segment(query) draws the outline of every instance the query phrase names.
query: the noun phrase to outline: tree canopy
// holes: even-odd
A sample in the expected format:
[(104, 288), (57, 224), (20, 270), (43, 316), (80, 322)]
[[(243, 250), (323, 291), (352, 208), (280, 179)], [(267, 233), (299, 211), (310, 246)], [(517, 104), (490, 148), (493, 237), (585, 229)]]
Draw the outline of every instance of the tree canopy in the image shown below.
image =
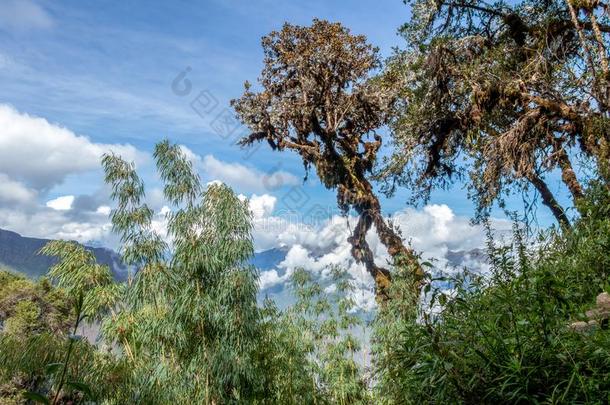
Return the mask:
[(395, 260), (412, 268), (416, 286), (421, 280), (423, 273), (412, 250), (405, 245), (397, 231), (387, 224), (382, 215), (381, 207), (370, 180), (382, 139), (377, 131), (388, 122), (394, 99), (391, 91), (376, 84), (372, 76), (381, 66), (378, 50), (369, 44), (364, 36), (351, 34), (349, 30), (338, 23), (314, 20), (311, 26), (284, 25), (282, 30), (273, 32), (263, 38), (264, 66), (259, 79), (260, 91), (255, 91), (247, 81), (244, 94), (232, 103), (239, 118), (251, 130), (251, 134), (241, 140), (241, 144), (246, 146), (264, 140), (275, 150), (290, 150), (299, 154), (307, 171), (312, 166), (326, 188), (336, 190), (338, 206), (346, 212), (353, 207), (360, 217), (350, 239), (354, 258), (365, 265), (368, 271), (375, 279), (378, 295), (383, 296), (391, 277), (389, 270), (375, 264), (373, 254), (366, 240), (366, 233), (374, 226), (381, 241)]
[(252, 397), (260, 383), (253, 359), (256, 339), (259, 333), (259, 312), (256, 301), (257, 272), (245, 262), (253, 253), (250, 216), (246, 202), (240, 200), (227, 186), (213, 184), (204, 189), (198, 176), (178, 146), (165, 141), (156, 146), (154, 155), (160, 176), (164, 183), (164, 196), (175, 208), (168, 216), (168, 241), (152, 227), (152, 210), (143, 202), (144, 186), (133, 165), (114, 155), (104, 155), (103, 162), (107, 182), (111, 185), (117, 205), (111, 216), (114, 229), (121, 237), (124, 261), (138, 270), (118, 301), (121, 310), (105, 320), (104, 331), (107, 337), (117, 342), (131, 361), (132, 373), (130, 380), (139, 402), (170, 402), (226, 403)]
[(408, 2), (413, 9), (413, 19), (400, 29), (408, 46), (395, 54), (386, 67), (385, 80), (401, 92), (391, 124), (395, 149), (380, 175), (386, 182), (385, 191), (392, 195), (397, 186), (408, 186), (417, 198), (427, 201), (433, 188), (448, 186), (459, 177), (464, 178), (481, 218), (495, 202), (502, 204), (506, 195), (512, 191), (533, 187), (561, 225), (569, 226), (569, 217), (546, 177), (556, 169), (576, 205), (583, 194), (582, 177), (578, 179), (576, 166), (592, 165), (607, 177), (610, 148), (608, 65), (607, 56), (608, 25), (607, 4), (603, 2), (543, 1), (531, 0), (514, 3), (474, 1), (417, 0)]

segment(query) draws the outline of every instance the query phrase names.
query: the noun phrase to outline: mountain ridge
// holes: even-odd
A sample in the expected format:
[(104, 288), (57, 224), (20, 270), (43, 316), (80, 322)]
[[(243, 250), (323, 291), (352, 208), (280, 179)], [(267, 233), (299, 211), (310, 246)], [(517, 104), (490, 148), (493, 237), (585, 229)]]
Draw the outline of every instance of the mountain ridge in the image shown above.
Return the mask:
[[(38, 254), (40, 250), (50, 239), (37, 238), (24, 236), (10, 230), (0, 229), (0, 266), (26, 275), (31, 278), (37, 278), (46, 274), (49, 268), (57, 262), (57, 258)], [(268, 271), (276, 271), (278, 276), (283, 277), (287, 270), (278, 266), (285, 258), (290, 249), (286, 247), (278, 247), (257, 252), (248, 262), (259, 270), (261, 274)], [(117, 281), (126, 281), (128, 274), (128, 267), (122, 263), (120, 255), (111, 249), (93, 243), (81, 244), (94, 253), (98, 263), (109, 266), (114, 276)], [(444, 257), (450, 268), (458, 269), (473, 261), (481, 263), (487, 261), (487, 256), (484, 250), (480, 248), (469, 250), (448, 250)], [(284, 289), (284, 283), (262, 288), (261, 295), (272, 295), (281, 294)]]
[[(4, 229), (0, 229), (0, 266), (4, 266), (10, 270), (24, 274), (31, 278), (38, 278), (47, 273), (48, 269), (57, 262), (57, 258), (39, 254), (40, 249), (50, 242), (50, 239), (38, 238), (23, 236), (16, 232)], [(119, 281), (123, 281), (127, 279), (128, 273), (128, 267), (122, 261), (119, 254), (112, 250), (104, 247), (89, 246), (85, 244), (80, 244), (94, 254), (98, 263), (109, 266), (115, 278)]]
[[(16, 232), (0, 228), (0, 266), (25, 275), (31, 278), (38, 278), (46, 274), (49, 268), (57, 262), (57, 258), (38, 254), (41, 248), (53, 239), (39, 238), (24, 236)], [(117, 281), (126, 281), (128, 274), (128, 267), (123, 263), (119, 254), (115, 250), (92, 243), (79, 243), (94, 254), (98, 263), (109, 266), (114, 276)], [(287, 250), (280, 248), (274, 248), (255, 253), (249, 263), (262, 271), (275, 268), (286, 256)]]

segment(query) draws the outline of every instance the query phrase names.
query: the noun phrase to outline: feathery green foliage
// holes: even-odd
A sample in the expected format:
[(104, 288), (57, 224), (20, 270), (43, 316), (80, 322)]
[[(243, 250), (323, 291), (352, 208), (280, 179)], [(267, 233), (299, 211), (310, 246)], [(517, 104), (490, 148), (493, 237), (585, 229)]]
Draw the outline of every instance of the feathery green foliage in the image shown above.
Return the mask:
[(113, 226), (123, 242), (123, 254), (127, 263), (137, 267), (135, 275), (126, 288), (120, 303), (121, 311), (105, 320), (104, 331), (106, 337), (117, 342), (133, 367), (129, 389), (133, 392), (132, 401), (152, 403), (225, 403), (251, 400), (259, 390), (260, 374), (253, 360), (260, 329), (258, 308), (256, 304), (257, 272), (245, 262), (253, 254), (250, 219), (247, 203), (238, 199), (227, 186), (213, 184), (204, 190), (197, 175), (179, 147), (166, 141), (157, 145), (154, 155), (160, 176), (165, 184), (163, 193), (175, 210), (167, 215), (169, 244), (151, 228), (152, 210), (143, 204), (144, 186), (132, 165), (113, 155), (104, 156), (103, 162), (107, 182), (111, 183), (117, 207), (112, 213)]
[(265, 403), (278, 403), (361, 404), (368, 403), (372, 400), (367, 382), (364, 376), (364, 365), (359, 358), (363, 354), (360, 340), (355, 335), (363, 327), (362, 320), (355, 311), (355, 303), (351, 295), (353, 288), (345, 270), (332, 266), (329, 271), (328, 289), (313, 279), (311, 273), (299, 268), (292, 274), (290, 284), (296, 300), (295, 304), (280, 312), (272, 301), (266, 301), (264, 306), (265, 322), (265, 344), (261, 345), (262, 358), (265, 362)]
[[(86, 397), (91, 397), (91, 390), (89, 386), (78, 380), (67, 380), (74, 356), (74, 351), (77, 350), (82, 337), (77, 335), (78, 328), (84, 320), (92, 321), (99, 315), (102, 310), (107, 309), (109, 304), (100, 299), (106, 296), (102, 291), (112, 286), (112, 275), (108, 267), (97, 264), (93, 253), (73, 242), (59, 241), (52, 241), (42, 248), (40, 253), (59, 257), (59, 262), (50, 268), (49, 275), (56, 282), (57, 286), (65, 290), (67, 295), (73, 297), (74, 320), (71, 333), (68, 337), (67, 349), (61, 363), (56, 363), (59, 377), (53, 379), (53, 383), (46, 401), (54, 405), (59, 403), (61, 397), (67, 394), (63, 391), (64, 385), (81, 392)], [(26, 395), (37, 397), (39, 393), (30, 390)], [(45, 397), (39, 397), (44, 403)], [(83, 343), (86, 351), (87, 344)]]

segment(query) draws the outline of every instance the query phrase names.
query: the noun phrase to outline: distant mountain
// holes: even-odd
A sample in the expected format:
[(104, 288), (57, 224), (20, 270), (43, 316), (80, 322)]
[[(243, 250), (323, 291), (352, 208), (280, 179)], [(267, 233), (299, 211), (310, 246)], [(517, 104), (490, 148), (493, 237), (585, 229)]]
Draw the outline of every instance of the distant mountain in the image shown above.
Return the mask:
[[(4, 266), (12, 270), (23, 273), (32, 278), (37, 278), (45, 274), (51, 266), (57, 262), (57, 258), (37, 254), (40, 250), (49, 240), (22, 236), (17, 233), (11, 231), (0, 229), (0, 267)], [(117, 280), (123, 281), (127, 279), (128, 269), (122, 262), (120, 256), (115, 252), (109, 249), (101, 247), (84, 246), (94, 254), (98, 263), (109, 266)]]
[(485, 250), (481, 248), (476, 248), (468, 251), (460, 250), (450, 250), (445, 254), (445, 258), (450, 266), (457, 268), (460, 268), (469, 264), (476, 263), (480, 264), (484, 264), (488, 262), (488, 256)]
[(255, 254), (250, 261), (250, 263), (261, 271), (273, 269), (280, 263), (285, 259), (287, 253), (287, 249), (279, 248), (274, 248), (267, 250), (255, 253)]
[[(0, 229), (0, 267), (7, 267), (15, 271), (23, 273), (32, 278), (37, 278), (45, 274), (52, 265), (56, 263), (56, 259), (48, 256), (38, 255), (37, 252), (50, 240), (24, 237), (14, 232)], [(481, 271), (487, 262), (487, 255), (483, 249), (474, 249), (470, 250), (448, 250), (445, 254), (444, 259), (433, 272), (459, 271), (465, 267), (475, 271)], [(249, 262), (262, 273), (272, 270), (276, 272), (276, 276), (282, 279), (285, 278), (286, 269), (277, 267), (286, 257), (289, 247), (274, 248), (256, 253)], [(128, 272), (127, 267), (122, 263), (119, 255), (112, 250), (100, 246), (93, 241), (94, 247), (89, 244), (85, 247), (93, 252), (98, 262), (109, 266), (118, 282), (126, 280)], [(284, 301), (288, 300), (284, 282), (265, 287), (260, 292), (260, 297), (269, 296)]]
[[(57, 260), (52, 257), (37, 254), (40, 250), (50, 240), (22, 236), (15, 232), (0, 229), (0, 267), (5, 267), (24, 274), (32, 278), (37, 278), (45, 274), (51, 266), (55, 264)], [(119, 254), (110, 249), (99, 246), (96, 242), (84, 246), (94, 254), (98, 263), (109, 266), (118, 281), (123, 281), (127, 279), (128, 269), (122, 262)], [(286, 257), (286, 250), (278, 248), (273, 248), (255, 254), (249, 262), (261, 271), (273, 269)]]

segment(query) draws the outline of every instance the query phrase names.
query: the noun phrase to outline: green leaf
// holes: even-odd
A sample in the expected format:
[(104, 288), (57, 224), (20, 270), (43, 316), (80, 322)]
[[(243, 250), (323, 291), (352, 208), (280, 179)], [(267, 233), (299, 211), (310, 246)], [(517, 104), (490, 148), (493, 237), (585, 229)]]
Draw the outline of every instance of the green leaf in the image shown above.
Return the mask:
[(90, 399), (92, 398), (92, 394), (91, 389), (88, 385), (83, 383), (74, 381), (71, 381), (66, 383), (67, 386), (70, 387), (75, 390), (78, 391), (82, 392), (85, 396), (86, 397)]
[(50, 363), (45, 366), (45, 375), (51, 375), (55, 373), (60, 370), (63, 365), (63, 363), (58, 363)]
[(517, 325), (521, 326), (525, 326), (529, 325), (529, 321), (524, 319), (517, 321)]
[(24, 399), (25, 398), (38, 403), (49, 404), (51, 404), (50, 403), (49, 399), (42, 395), (34, 392), (29, 392), (29, 391), (23, 394)]

